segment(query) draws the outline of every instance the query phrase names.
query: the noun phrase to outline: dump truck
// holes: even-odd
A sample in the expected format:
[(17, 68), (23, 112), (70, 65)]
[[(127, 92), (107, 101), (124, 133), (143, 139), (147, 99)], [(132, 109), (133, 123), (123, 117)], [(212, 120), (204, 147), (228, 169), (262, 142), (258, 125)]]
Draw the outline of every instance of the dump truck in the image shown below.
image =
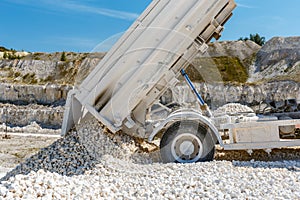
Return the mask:
[[(215, 146), (219, 145), (226, 150), (244, 150), (263, 149), (268, 150), (279, 147), (300, 145), (299, 139), (284, 139), (280, 136), (287, 134), (293, 134), (300, 124), (299, 120), (288, 117), (280, 121), (278, 116), (230, 116), (226, 114), (218, 116), (213, 116), (209, 108), (190, 80), (185, 70), (196, 55), (206, 52), (209, 42), (214, 38), (218, 40), (228, 19), (232, 16), (232, 12), (236, 6), (234, 0), (153, 0), (146, 9), (108, 52), (95, 68), (78, 87), (69, 92), (66, 104), (62, 128), (62, 135), (64, 135), (77, 124), (84, 123), (86, 116), (91, 115), (95, 118), (113, 134), (121, 131), (133, 137), (150, 142), (159, 140), (160, 153), (163, 161), (185, 163), (214, 160)], [(189, 108), (182, 106), (167, 105), (161, 102), (161, 96), (170, 88), (174, 87), (183, 76), (199, 101), (199, 109)], [(151, 113), (165, 110), (168, 114), (159, 120), (150, 120)], [(225, 139), (221, 136), (225, 131), (230, 137)]]

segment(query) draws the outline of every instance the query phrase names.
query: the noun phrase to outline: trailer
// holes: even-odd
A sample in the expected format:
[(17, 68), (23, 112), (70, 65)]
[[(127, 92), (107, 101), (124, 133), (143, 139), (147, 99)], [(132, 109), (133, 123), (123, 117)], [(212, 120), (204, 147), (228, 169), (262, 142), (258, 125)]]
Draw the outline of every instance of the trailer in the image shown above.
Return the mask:
[[(74, 125), (82, 123), (91, 115), (114, 134), (121, 131), (131, 136), (145, 140), (151, 141), (159, 139), (161, 156), (164, 162), (189, 162), (208, 161), (213, 159), (216, 143), (220, 144), (225, 149), (254, 149), (258, 148), (267, 149), (279, 146), (296, 145), (300, 142), (281, 141), (278, 137), (278, 128), (285, 125), (298, 127), (299, 121), (293, 120), (269, 122), (237, 123), (225, 120), (224, 124), (217, 123), (229, 116), (214, 117), (200, 95), (194, 90), (201, 108), (197, 110), (184, 108), (175, 109), (171, 106), (162, 104), (160, 98), (167, 89), (175, 86), (179, 81), (179, 77), (183, 76), (193, 90), (193, 84), (184, 71), (197, 54), (206, 52), (208, 45), (212, 38), (219, 39), (228, 19), (232, 16), (232, 12), (236, 6), (234, 0), (153, 0), (141, 15), (111, 49), (96, 67), (78, 87), (68, 93), (62, 128), (62, 135), (67, 134)], [(163, 120), (150, 120), (149, 115), (156, 110), (164, 110), (168, 113)], [(223, 130), (230, 130), (230, 142), (225, 144), (219, 132)], [(252, 126), (261, 127), (254, 130)]]

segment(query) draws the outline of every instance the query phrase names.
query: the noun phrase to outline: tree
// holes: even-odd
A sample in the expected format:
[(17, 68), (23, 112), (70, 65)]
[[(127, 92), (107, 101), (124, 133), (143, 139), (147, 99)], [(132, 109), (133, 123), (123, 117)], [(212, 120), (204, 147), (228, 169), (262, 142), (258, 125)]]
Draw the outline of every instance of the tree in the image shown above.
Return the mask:
[(3, 58), (6, 59), (8, 58), (8, 56), (7, 52), (4, 52)]
[(61, 59), (59, 60), (63, 61), (66, 61), (67, 60), (65, 52), (62, 52)]
[(254, 34), (250, 34), (250, 40), (258, 44), (258, 45), (263, 46), (265, 43), (265, 37), (261, 37), (258, 33)]
[(242, 38), (244, 37), (241, 37), (237, 40), (240, 40), (245, 41), (250, 40), (261, 46), (262, 46), (264, 45), (266, 41), (265, 42), (265, 37), (261, 37), (258, 33), (254, 34), (250, 34), (250, 35), (249, 39), (248, 37)]

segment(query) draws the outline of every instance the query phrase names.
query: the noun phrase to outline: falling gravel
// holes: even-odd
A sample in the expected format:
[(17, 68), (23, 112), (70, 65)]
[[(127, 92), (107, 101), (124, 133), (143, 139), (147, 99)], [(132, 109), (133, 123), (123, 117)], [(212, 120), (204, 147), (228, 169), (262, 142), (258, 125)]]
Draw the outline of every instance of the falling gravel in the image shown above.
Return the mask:
[[(300, 199), (300, 161), (293, 160), (287, 161), (274, 161), (270, 162), (262, 161), (218, 161), (188, 164), (163, 164), (154, 160), (149, 154), (145, 154), (133, 138), (119, 134), (115, 135), (109, 134), (96, 120), (91, 120), (57, 141), (26, 160), (1, 179), (0, 192), (0, 199), (277, 199)], [(90, 142), (97, 139), (96, 143)], [(96, 144), (101, 145), (96, 148)]]
[(91, 119), (83, 123), (79, 126), (77, 126), (77, 131), (78, 139), (80, 143), (91, 156), (96, 160), (102, 160), (103, 155), (109, 155), (117, 159), (121, 159), (125, 161), (141, 164), (148, 164), (153, 162), (151, 157), (146, 153), (140, 151), (139, 145), (134, 139), (127, 135), (123, 134), (120, 131), (116, 134), (112, 134), (107, 130), (95, 119)]

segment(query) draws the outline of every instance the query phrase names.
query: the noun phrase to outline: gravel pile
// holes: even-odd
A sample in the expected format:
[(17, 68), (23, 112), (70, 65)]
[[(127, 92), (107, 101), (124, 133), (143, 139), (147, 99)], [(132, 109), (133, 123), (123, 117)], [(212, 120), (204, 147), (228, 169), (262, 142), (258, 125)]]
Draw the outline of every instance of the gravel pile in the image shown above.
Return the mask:
[[(102, 156), (110, 155), (118, 159), (118, 158), (128, 162), (143, 164), (148, 164), (153, 162), (148, 153), (139, 152), (139, 148), (135, 141), (128, 136), (116, 135), (114, 136), (104, 132), (99, 123), (95, 120), (92, 120), (78, 127), (78, 131), (73, 131), (69, 133), (63, 138), (59, 139), (49, 146), (40, 150), (37, 154), (33, 155), (10, 172), (3, 178), (1, 180), (6, 180), (18, 174), (28, 174), (32, 171), (37, 171), (41, 169), (63, 175), (71, 176), (81, 174), (95, 166), (95, 164), (102, 160)], [(97, 141), (96, 143), (92, 143), (92, 141)], [(86, 133), (85, 137), (81, 136)]]
[(71, 176), (75, 174), (83, 174), (87, 170), (91, 169), (94, 165), (94, 160), (83, 147), (79, 143), (74, 131), (65, 137), (57, 140), (52, 144), (46, 148), (42, 148), (38, 153), (30, 157), (24, 162), (19, 165), (0, 180), (2, 181), (14, 176), (18, 174), (28, 174), (32, 171), (37, 171), (41, 169), (58, 174)]
[(213, 111), (214, 116), (222, 115), (225, 114), (232, 115), (246, 113), (254, 113), (253, 109), (250, 108), (250, 107), (237, 103), (230, 103), (218, 108), (217, 110)]
[(71, 132), (64, 138), (58, 140), (48, 147), (31, 157), (11, 171), (1, 180), (0, 191), (0, 199), (119, 199), (277, 199), (300, 199), (300, 161), (281, 161), (267, 162), (251, 160), (247, 162), (241, 161), (216, 161), (203, 163), (183, 164), (164, 164), (156, 162), (147, 154), (141, 152), (137, 143), (129, 137), (120, 134), (110, 135), (96, 121), (92, 120), (85, 123), (75, 131)]
[(234, 123), (236, 122), (256, 120), (259, 118), (257, 117), (256, 117), (255, 113), (252, 108), (249, 107), (238, 103), (230, 103), (222, 106), (212, 112), (214, 117), (213, 119), (214, 121), (214, 125), (219, 129), (221, 125), (221, 124)]
[(152, 159), (150, 158), (149, 154), (141, 152), (138, 144), (130, 137), (121, 133), (114, 134), (110, 134), (105, 128), (100, 125), (98, 121), (94, 119), (91, 119), (81, 124), (80, 126), (76, 127), (79, 141), (85, 148), (89, 153), (95, 160), (102, 160), (102, 156), (106, 155), (110, 155), (115, 158), (136, 163), (143, 164), (147, 164), (152, 163)]

